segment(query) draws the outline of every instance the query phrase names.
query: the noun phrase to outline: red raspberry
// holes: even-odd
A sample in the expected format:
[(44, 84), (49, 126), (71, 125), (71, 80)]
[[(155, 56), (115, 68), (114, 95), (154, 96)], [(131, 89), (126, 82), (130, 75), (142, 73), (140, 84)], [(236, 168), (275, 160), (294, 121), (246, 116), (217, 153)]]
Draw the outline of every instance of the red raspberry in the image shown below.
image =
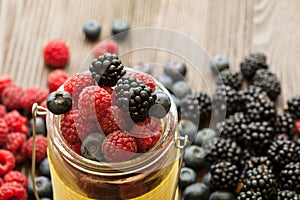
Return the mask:
[(44, 48), (43, 52), (44, 62), (47, 66), (54, 68), (61, 68), (65, 67), (68, 63), (70, 54), (69, 51), (69, 49), (65, 42), (61, 40), (57, 39), (48, 42)]
[(137, 145), (135, 139), (126, 132), (125, 131), (117, 130), (117, 131), (110, 133), (104, 140), (102, 145), (102, 149), (105, 159), (109, 162), (119, 162), (126, 161), (130, 159), (136, 155), (137, 149)]
[(25, 161), (26, 161), (27, 157), (27, 142), (26, 140), (20, 148), (21, 149), (16, 152), (19, 152), (15, 155), (16, 163), (21, 163)]
[[(41, 135), (36, 135), (36, 154), (36, 163), (40, 163), (45, 157), (46, 159), (47, 153), (47, 138), (45, 136)], [(27, 156), (31, 159), (32, 159), (32, 155), (33, 137), (30, 137), (27, 142)]]
[(76, 143), (78, 144), (73, 144), (68, 146), (75, 152), (80, 155), (82, 155), (81, 152), (80, 147), (81, 149), (81, 143)]
[(300, 120), (296, 120), (295, 123), (295, 130), (300, 137)]
[(26, 200), (27, 198), (27, 193), (26, 189), (20, 184), (15, 182), (10, 183), (10, 182), (8, 183), (4, 183), (0, 188), (0, 199), (3, 200), (13, 200), (11, 199), (20, 200)]
[(67, 80), (68, 76), (65, 71), (64, 71), (60, 69), (57, 69), (53, 71), (48, 75), (47, 82), (47, 87), (48, 87), (50, 92), (56, 91), (63, 83)]
[(12, 79), (10, 75), (3, 75), (1, 76), (0, 77), (0, 94), (1, 96), (2, 92), (5, 88), (13, 83)]
[(135, 138), (137, 143), (138, 148), (138, 152), (142, 153), (146, 152), (150, 149), (158, 142), (161, 137), (162, 130), (157, 130), (155, 131), (150, 133), (149, 131), (149, 137), (139, 138)]
[(64, 116), (61, 120), (61, 130), (62, 134), (68, 145), (72, 145), (81, 143), (82, 140), (89, 134), (97, 130), (95, 122), (91, 121), (88, 121), (82, 118), (79, 110), (72, 110), (67, 113)]
[(49, 93), (49, 91), (45, 90), (46, 89), (31, 87), (33, 88), (28, 88), (25, 92), (21, 98), (21, 105), (23, 109), (30, 113), (31, 113), (32, 107), (33, 104), (35, 103), (39, 104), (43, 102), (48, 97)]
[(29, 133), (28, 132), (28, 128), (26, 126), (28, 121), (26, 117), (22, 116), (17, 110), (13, 110), (5, 115), (4, 118), (8, 126), (10, 132), (21, 132), (25, 134)]
[(0, 178), (0, 188), (4, 183), (4, 182), (2, 178)]
[(118, 47), (116, 43), (112, 40), (104, 40), (97, 44), (93, 50), (93, 54), (94, 58), (96, 58), (103, 54), (108, 52), (109, 53), (116, 54), (117, 56), (118, 52)]
[[(15, 167), (15, 159), (13, 153), (7, 150), (1, 149), (0, 150), (0, 176), (2, 176), (6, 174), (10, 171)], [(1, 191), (0, 193), (1, 195)]]
[(2, 118), (0, 118), (0, 145), (2, 145), (6, 143), (7, 141), (9, 129), (4, 119)]
[(11, 85), (9, 86), (8, 86), (3, 90), (1, 94), (1, 98), (3, 105), (5, 105), (8, 110), (18, 109), (21, 108), (21, 101), (20, 103), (21, 98), (24, 93), (23, 89), (20, 87), (15, 85)]
[(25, 135), (22, 133), (17, 132), (13, 132), (8, 134), (7, 141), (4, 146), (4, 149), (6, 149), (10, 151), (14, 154), (17, 163), (20, 163), (26, 159), (26, 155), (22, 154), (22, 150), (24, 143), (25, 145), (26, 139), (26, 135)]
[(0, 104), (0, 118), (3, 118), (6, 113), (7, 113), (6, 108), (5, 106)]
[(111, 103), (111, 97), (109, 93), (104, 89), (98, 86), (90, 86), (83, 89), (79, 96), (78, 105), (80, 111), (82, 115), (82, 117), (88, 120), (96, 120), (100, 118), (106, 111), (107, 108), (110, 107)]
[(139, 80), (141, 81), (147, 86), (151, 88), (153, 92), (156, 90), (156, 86), (155, 82), (151, 76), (147, 74), (134, 72), (130, 72), (129, 74), (128, 72), (128, 76), (130, 76), (134, 77)]
[(28, 179), (26, 175), (18, 171), (16, 171), (14, 170), (9, 172), (4, 176), (3, 180), (4, 178), (5, 183), (10, 183), (15, 182), (21, 184), (26, 190), (28, 187)]

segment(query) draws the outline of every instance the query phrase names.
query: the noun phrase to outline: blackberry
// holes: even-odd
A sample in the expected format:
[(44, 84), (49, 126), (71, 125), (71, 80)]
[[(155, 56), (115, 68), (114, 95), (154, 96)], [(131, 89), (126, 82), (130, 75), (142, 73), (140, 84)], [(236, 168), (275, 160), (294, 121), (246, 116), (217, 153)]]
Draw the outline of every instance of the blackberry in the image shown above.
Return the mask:
[(264, 121), (260, 122), (251, 122), (247, 127), (243, 135), (244, 141), (247, 146), (253, 150), (254, 150), (257, 155), (264, 155), (268, 152), (267, 151), (273, 140), (274, 134), (274, 129), (269, 122)]
[(294, 191), (286, 190), (281, 190), (283, 191), (279, 191), (277, 194), (276, 200), (300, 200), (300, 195), (298, 194)]
[(293, 141), (285, 140), (283, 141), (279, 140), (275, 140), (271, 145), (268, 151), (268, 158), (272, 160), (274, 165), (281, 167), (282, 167), (291, 162), (296, 162), (300, 161), (300, 146), (294, 142)]
[(276, 115), (276, 117), (274, 121), (274, 129), (276, 134), (286, 134), (291, 139), (293, 138), (295, 134), (294, 127), (294, 121), (292, 117), (289, 113), (285, 113), (281, 115)]
[(181, 118), (190, 120), (197, 124), (198, 124), (203, 121), (208, 121), (210, 120), (211, 112), (211, 100), (209, 96), (205, 93), (201, 92), (194, 92), (194, 93), (186, 95), (181, 101)]
[(220, 135), (225, 138), (229, 138), (236, 141), (242, 142), (243, 140), (243, 134), (249, 122), (248, 118), (242, 113), (235, 113), (227, 118), (222, 122), (217, 124), (217, 130)]
[(97, 82), (99, 86), (107, 86), (111, 87), (116, 85), (117, 82), (126, 72), (120, 60), (119, 60), (117, 55), (109, 53), (106, 53), (93, 60), (91, 66), (89, 67), (89, 71), (90, 71), (92, 76)]
[(231, 163), (226, 161), (224, 161), (211, 165), (210, 171), (211, 173), (211, 180), (210, 184), (213, 190), (221, 190), (234, 191), (238, 181), (239, 177), (239, 172), (237, 166)]
[(272, 170), (273, 169), (273, 165), (270, 159), (266, 156), (261, 156), (259, 157), (252, 157), (248, 160), (245, 162), (245, 166), (244, 171), (245, 172), (249, 170), (252, 170), (259, 167), (260, 166), (262, 166)]
[(262, 88), (267, 94), (270, 98), (272, 100), (276, 100), (278, 96), (281, 92), (281, 86), (279, 81), (276, 75), (267, 69), (260, 69), (258, 70), (257, 70), (254, 77), (253, 78), (253, 83), (254, 85)]
[(285, 111), (291, 114), (294, 119), (300, 119), (300, 96), (295, 96), (293, 97), (289, 99), (288, 98), (287, 105), (285, 105)]
[(260, 192), (246, 191), (241, 192), (238, 196), (237, 199), (238, 200), (263, 200), (263, 199)]
[(145, 120), (149, 115), (149, 110), (152, 105), (154, 105), (156, 99), (156, 95), (152, 93), (152, 90), (140, 81), (133, 77), (125, 76), (122, 77), (122, 78), (118, 80), (115, 90), (116, 94), (116, 102), (117, 106), (126, 112), (129, 112), (131, 119), (136, 122)]
[(227, 56), (219, 54), (219, 55), (214, 56), (211, 61), (210, 66), (213, 72), (214, 73), (216, 74), (222, 71), (229, 69), (229, 58)]
[(241, 107), (240, 110), (245, 113), (247, 113), (247, 106), (246, 108), (247, 103), (251, 102), (260, 97), (264, 97), (267, 96), (265, 91), (264, 91), (259, 87), (255, 87), (257, 86), (250, 85), (247, 89), (241, 90), (238, 91), (238, 97), (240, 98), (239, 102), (240, 104), (239, 106)]
[(215, 112), (220, 113), (226, 112), (226, 116), (228, 116), (236, 112), (237, 111), (237, 107), (238, 99), (239, 99), (237, 91), (229, 86), (221, 85), (219, 86), (218, 86), (214, 94), (212, 102), (213, 102), (213, 108)]
[(225, 70), (221, 72), (220, 71), (219, 77), (217, 81), (217, 85), (223, 85), (221, 84), (227, 85), (235, 89), (235, 90), (239, 90), (241, 88), (242, 84), (242, 79), (240, 77), (239, 73), (236, 71)]
[(266, 167), (259, 166), (259, 167), (247, 171), (245, 175), (245, 179), (243, 181), (243, 187), (242, 191), (246, 191), (259, 192), (264, 199), (274, 199), (277, 193), (277, 184), (275, 176), (272, 171)]
[(248, 80), (252, 80), (252, 79), (255, 74), (257, 70), (262, 69), (267, 69), (268, 67), (268, 65), (266, 63), (266, 55), (262, 53), (254, 53), (256, 54), (251, 54), (245, 57), (240, 64), (240, 66), (241, 72), (244, 78)]
[(216, 138), (212, 138), (212, 139), (206, 142), (203, 146), (206, 152), (206, 159), (211, 163), (215, 163), (222, 160), (225, 160), (232, 163), (233, 164), (239, 165), (240, 164), (240, 160), (243, 154), (242, 149), (236, 142), (231, 140), (232, 139)]
[(292, 162), (288, 164), (281, 170), (280, 177), (280, 183), (282, 188), (287, 189), (293, 188), (297, 193), (300, 193), (300, 162)]

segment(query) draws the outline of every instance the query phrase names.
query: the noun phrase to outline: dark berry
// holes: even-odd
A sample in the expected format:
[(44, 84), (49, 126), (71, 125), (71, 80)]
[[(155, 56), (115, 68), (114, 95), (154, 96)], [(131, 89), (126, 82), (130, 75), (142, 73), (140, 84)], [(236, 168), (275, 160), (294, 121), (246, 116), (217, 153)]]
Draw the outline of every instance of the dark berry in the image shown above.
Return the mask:
[[(48, 177), (42, 176), (37, 176), (35, 179), (35, 183), (37, 192), (40, 198), (41, 198), (45, 197), (52, 198), (52, 185), (51, 181)], [(33, 185), (31, 181), (29, 183), (28, 193), (29, 197), (33, 197), (34, 196), (33, 189)]]
[(182, 189), (186, 187), (191, 184), (196, 182), (197, 178), (196, 172), (192, 169), (188, 167), (183, 167), (182, 169), (181, 167), (178, 183), (180, 188)]
[(276, 200), (300, 200), (300, 194), (298, 194), (294, 191), (288, 190), (281, 190), (283, 191), (278, 191)]
[(186, 148), (184, 156), (184, 161), (186, 165), (186, 166), (190, 167), (194, 169), (202, 169), (206, 167), (207, 165), (207, 163), (205, 159), (205, 153), (204, 149), (195, 145), (192, 145), (187, 148)]
[(163, 74), (161, 75), (160, 75), (156, 77), (157, 79), (162, 85), (168, 89), (171, 89), (173, 85), (173, 83), (174, 83), (172, 78), (168, 75), (164, 74)]
[(185, 63), (184, 63), (177, 61), (169, 61), (165, 67), (164, 68), (164, 73), (172, 78), (174, 82), (175, 82), (179, 81), (184, 80), (185, 74), (186, 76), (187, 69)]
[(266, 156), (261, 156), (259, 157), (252, 157), (248, 159), (245, 163), (244, 171), (252, 170), (260, 166), (262, 166), (272, 170), (273, 168), (273, 164), (270, 159)]
[(84, 139), (80, 148), (81, 154), (86, 158), (97, 161), (104, 161), (104, 156), (102, 152), (102, 144), (105, 137), (105, 134), (96, 132), (98, 133), (92, 133), (90, 134)]
[(176, 106), (178, 117), (178, 121), (182, 120), (181, 119), (181, 104), (180, 100), (175, 96), (177, 95), (171, 94), (171, 97), (174, 102)]
[(229, 59), (227, 56), (219, 54), (219, 55), (214, 56), (211, 61), (210, 66), (213, 72), (216, 74), (227, 69), (229, 69), (229, 64), (230, 66)]
[[(45, 136), (47, 135), (47, 131), (45, 121), (42, 117), (36, 117), (36, 132), (37, 134), (41, 134)], [(31, 131), (32, 134), (33, 126), (33, 119), (30, 119), (29, 122), (29, 127)]]
[(233, 193), (226, 191), (216, 191), (214, 192), (210, 195), (209, 200), (234, 200), (236, 199), (234, 195), (233, 194)]
[(237, 91), (229, 86), (224, 85), (220, 85), (216, 88), (212, 101), (212, 106), (215, 112), (222, 114), (223, 113), (225, 114), (226, 112), (226, 116), (228, 116), (236, 112), (238, 107), (237, 105), (238, 103), (239, 97)]
[(237, 71), (223, 70), (219, 75), (219, 79), (218, 77), (217, 84), (220, 85), (227, 85), (235, 89), (235, 90), (239, 90), (241, 88), (242, 84), (242, 80), (238, 72)]
[(162, 92), (156, 92), (155, 95), (156, 95), (156, 99), (154, 105), (151, 106), (149, 111), (149, 115), (160, 119), (166, 116), (169, 111), (171, 107), (171, 100), (169, 96), (166, 93)]
[(39, 165), (39, 170), (40, 174), (49, 178), (51, 178), (50, 173), (50, 167), (48, 158), (46, 157)]
[(266, 55), (262, 53), (254, 53), (256, 54), (251, 54), (246, 56), (242, 61), (240, 64), (240, 66), (241, 72), (244, 78), (248, 80), (252, 80), (252, 79), (255, 74), (257, 70), (262, 69), (267, 69), (268, 67), (268, 65), (266, 63)]
[(72, 105), (72, 99), (71, 94), (65, 91), (55, 91), (51, 93), (50, 94), (46, 101), (47, 106), (50, 112), (51, 112), (56, 115), (58, 115), (66, 113), (71, 109)]
[(198, 127), (191, 121), (189, 120), (181, 120), (178, 125), (178, 128), (179, 134), (183, 136), (187, 135), (189, 139), (189, 140), (191, 143), (194, 138), (197, 132)]
[(187, 95), (192, 93), (192, 90), (189, 84), (185, 81), (179, 81), (175, 83), (172, 87), (172, 92), (180, 99), (181, 99)]
[(92, 20), (94, 21), (89, 21), (84, 24), (83, 31), (87, 39), (93, 41), (98, 39), (101, 31), (101, 24), (99, 22)]
[(285, 113), (281, 115), (276, 115), (276, 117), (274, 121), (274, 126), (275, 134), (279, 135), (284, 134), (288, 136), (291, 140), (295, 135), (295, 131), (294, 128), (295, 126), (294, 121), (291, 114), (286, 112), (287, 113)]
[(127, 22), (124, 20), (119, 19), (114, 21), (113, 22), (111, 28), (111, 34), (116, 36), (114, 38), (118, 40), (122, 40), (125, 39), (128, 34), (128, 32), (130, 28), (128, 22)]
[(237, 200), (264, 200), (263, 197), (262, 197), (260, 192), (248, 191), (243, 191), (238, 195)]
[(209, 140), (217, 136), (216, 132), (212, 129), (208, 128), (203, 128), (205, 129), (200, 130), (197, 132), (194, 140), (193, 143), (198, 146), (202, 146), (204, 144)]
[(211, 185), (211, 173), (209, 170), (203, 177), (203, 183), (205, 183), (210, 189)]
[(280, 174), (280, 183), (282, 187), (282, 188), (287, 189), (291, 189), (291, 188), (297, 192), (298, 193), (300, 193), (300, 162), (294, 162), (287, 164), (282, 170)]
[(200, 182), (192, 184), (185, 188), (184, 192), (183, 193), (183, 198), (186, 200), (200, 200), (198, 199), (204, 200), (208, 200), (210, 192), (209, 188), (203, 183), (198, 183)]
[(133, 65), (132, 68), (136, 70), (140, 71), (144, 73), (150, 74), (151, 76), (152, 72), (152, 68), (150, 64), (148, 63), (140, 62), (138, 63)]
[(285, 105), (285, 111), (291, 114), (294, 119), (300, 119), (300, 96), (295, 96), (293, 97), (289, 99), (288, 98), (287, 105)]

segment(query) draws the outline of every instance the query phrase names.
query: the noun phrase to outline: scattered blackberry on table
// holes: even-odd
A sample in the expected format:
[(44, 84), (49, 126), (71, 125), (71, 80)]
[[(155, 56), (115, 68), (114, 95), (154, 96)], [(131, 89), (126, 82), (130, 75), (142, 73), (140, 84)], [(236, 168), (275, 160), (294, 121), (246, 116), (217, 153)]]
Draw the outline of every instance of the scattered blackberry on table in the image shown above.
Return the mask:
[(239, 176), (239, 171), (236, 165), (226, 161), (224, 161), (211, 165), (210, 169), (211, 175), (211, 186), (213, 190), (219, 190), (234, 191), (236, 186), (238, 182)]
[(208, 166), (208, 164), (205, 158), (205, 150), (201, 147), (194, 145), (192, 145), (186, 148), (188, 149), (185, 150), (184, 159), (185, 165), (188, 167), (190, 167), (196, 170), (201, 169), (202, 169)]
[(128, 30), (129, 32), (130, 27), (127, 21), (119, 19), (114, 21), (113, 22), (111, 28), (111, 34), (116, 36), (114, 38), (118, 40), (123, 40), (128, 34)]
[(204, 200), (208, 200), (210, 194), (210, 190), (209, 190), (208, 186), (203, 183), (197, 182), (198, 183), (194, 183), (186, 187), (184, 191), (183, 192), (183, 198), (186, 200), (200, 200), (198, 199)]
[(229, 69), (229, 64), (230, 66), (229, 59), (227, 56), (220, 54), (215, 56), (214, 56), (211, 61), (210, 66), (213, 72), (214, 73), (216, 74), (225, 70)]
[(294, 191), (288, 190), (281, 190), (283, 191), (278, 191), (277, 195), (276, 200), (300, 200), (300, 194), (298, 194)]
[(174, 82), (180, 81), (184, 80), (187, 70), (185, 63), (178, 61), (172, 60), (168, 62), (164, 68), (164, 73), (172, 78)]
[(294, 121), (292, 117), (289, 113), (285, 113), (281, 115), (276, 115), (276, 117), (274, 121), (274, 127), (275, 133), (279, 135), (280, 134), (286, 134), (291, 140), (295, 135), (294, 127), (295, 127)]
[(184, 168), (181, 168), (179, 177), (178, 182), (180, 188), (182, 189), (196, 182), (197, 178), (196, 172), (192, 169), (187, 167), (182, 167)]
[(101, 55), (97, 58), (93, 60), (91, 65), (89, 68), (90, 71), (92, 76), (97, 82), (99, 86), (107, 86), (112, 87), (110, 86), (115, 86), (117, 82), (126, 72), (120, 60), (119, 60), (117, 55), (109, 53), (104, 53), (106, 54)]
[(98, 22), (94, 20), (90, 21), (89, 21), (85, 23), (83, 27), (83, 31), (87, 39), (93, 41), (98, 39), (100, 35), (101, 31), (101, 24)]
[(262, 197), (260, 192), (248, 191), (243, 191), (237, 196), (237, 200), (264, 200), (263, 197)]
[(285, 189), (289, 189), (293, 188), (297, 193), (300, 193), (300, 162), (292, 162), (288, 164), (281, 170), (280, 175), (280, 181), (281, 187)]
[(217, 81), (217, 85), (223, 85), (221, 84), (227, 85), (235, 89), (235, 90), (239, 90), (241, 88), (242, 84), (242, 80), (238, 72), (236, 71), (225, 70), (221, 72), (220, 71), (219, 77)]
[(258, 70), (257, 70), (253, 78), (253, 84), (263, 89), (267, 94), (270, 98), (272, 100), (276, 100), (279, 95), (281, 92), (281, 86), (279, 81), (276, 75), (267, 69), (260, 69)]
[(287, 105), (285, 105), (285, 112), (287, 112), (291, 114), (294, 119), (300, 119), (300, 96), (295, 96), (293, 97), (289, 99), (288, 98)]
[(244, 58), (240, 64), (240, 66), (241, 72), (244, 78), (248, 80), (252, 80), (252, 79), (255, 74), (257, 70), (262, 69), (267, 69), (268, 67), (266, 60), (267, 58), (265, 54), (261, 53), (256, 53), (245, 56)]
[(236, 200), (235, 195), (234, 197), (233, 193), (226, 191), (216, 191), (212, 193), (211, 194), (209, 198), (209, 200)]
[(252, 170), (259, 167), (260, 166), (267, 168), (272, 170), (273, 168), (273, 164), (271, 160), (266, 156), (262, 156), (258, 157), (252, 157), (248, 160), (245, 163), (244, 171)]
[(47, 106), (50, 112), (51, 112), (56, 115), (58, 115), (66, 113), (72, 108), (72, 99), (71, 94), (65, 91), (55, 91), (51, 93), (50, 94), (46, 101)]

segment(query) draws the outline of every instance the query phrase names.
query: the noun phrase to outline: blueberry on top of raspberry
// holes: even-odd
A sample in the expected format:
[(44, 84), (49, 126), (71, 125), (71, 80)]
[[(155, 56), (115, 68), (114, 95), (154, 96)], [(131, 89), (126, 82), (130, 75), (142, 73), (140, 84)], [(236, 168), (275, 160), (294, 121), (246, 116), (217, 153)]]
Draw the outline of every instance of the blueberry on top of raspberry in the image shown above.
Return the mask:
[(70, 94), (68, 92), (64, 91), (57, 91), (50, 93), (50, 94), (47, 99), (46, 102), (48, 108), (53, 114), (58, 115), (66, 113), (71, 109), (72, 105), (72, 98)]

